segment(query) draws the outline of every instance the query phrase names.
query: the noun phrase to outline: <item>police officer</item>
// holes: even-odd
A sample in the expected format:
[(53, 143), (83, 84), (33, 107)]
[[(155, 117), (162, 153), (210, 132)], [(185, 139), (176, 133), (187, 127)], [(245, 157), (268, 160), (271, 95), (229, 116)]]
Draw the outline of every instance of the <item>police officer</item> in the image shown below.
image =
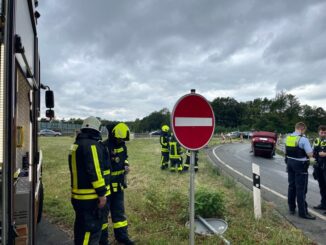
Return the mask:
[(177, 171), (180, 173), (182, 172), (183, 168), (182, 162), (182, 158), (181, 156), (182, 152), (180, 144), (177, 141), (174, 135), (172, 133), (169, 143), (169, 149), (170, 167), (170, 171), (173, 172)]
[(298, 122), (295, 126), (295, 132), (287, 136), (285, 144), (286, 151), (285, 160), (287, 164), (288, 180), (289, 185), (288, 188), (288, 203), (290, 214), (295, 214), (296, 204), (296, 199), (297, 201), (299, 217), (307, 219), (315, 219), (315, 217), (308, 213), (307, 209), (306, 196), (308, 181), (308, 176), (309, 158), (313, 156), (313, 151), (310, 144), (308, 139), (306, 138), (304, 134), (306, 130), (306, 125), (302, 122)]
[(76, 245), (87, 244), (89, 245), (108, 244), (108, 240), (100, 243), (101, 232), (107, 200), (107, 196), (110, 195), (110, 189), (105, 185), (104, 172), (110, 175), (110, 164), (108, 161), (106, 148), (99, 141), (101, 140), (100, 129), (101, 122), (96, 117), (88, 117), (83, 122), (80, 133), (78, 134), (69, 154), (69, 166), (71, 177), (71, 193), (72, 191), (71, 201), (75, 212), (74, 233), (74, 241)]
[(124, 200), (124, 189), (127, 188), (126, 174), (129, 172), (129, 165), (128, 161), (127, 148), (124, 141), (129, 141), (130, 137), (130, 131), (128, 127), (125, 123), (118, 123), (116, 124), (108, 125), (107, 127), (109, 134), (108, 140), (104, 142), (108, 149), (110, 157), (112, 163), (111, 182), (111, 187), (112, 193), (110, 196), (110, 209), (115, 239), (122, 244), (131, 245), (135, 243), (129, 239), (128, 232), (128, 223), (125, 215)]
[(161, 168), (162, 170), (168, 168), (169, 158), (169, 140), (170, 136), (169, 131), (170, 130), (169, 126), (165, 125), (163, 125), (161, 129), (160, 139), (161, 149)]
[(321, 202), (318, 206), (314, 206), (315, 209), (326, 210), (326, 125), (322, 125), (318, 127), (318, 131), (319, 137), (315, 139), (314, 144), (313, 154), (315, 159), (316, 159), (317, 163), (318, 164), (314, 165), (314, 170), (313, 175), (315, 179), (317, 179), (319, 185), (321, 197)]
[[(183, 171), (188, 171), (188, 170), (190, 166), (191, 151), (189, 150), (187, 150), (186, 153), (186, 158), (185, 162), (183, 166)], [(198, 170), (198, 152), (196, 149), (195, 154), (195, 160), (194, 169), (196, 173)]]

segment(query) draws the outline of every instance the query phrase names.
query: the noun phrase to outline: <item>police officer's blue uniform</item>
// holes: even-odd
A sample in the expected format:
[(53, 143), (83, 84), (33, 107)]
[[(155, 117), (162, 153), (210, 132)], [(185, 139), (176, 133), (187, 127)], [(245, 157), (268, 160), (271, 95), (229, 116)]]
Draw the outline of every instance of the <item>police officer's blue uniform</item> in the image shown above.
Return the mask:
[(307, 211), (306, 195), (308, 182), (308, 175), (309, 159), (306, 153), (312, 153), (312, 149), (309, 140), (304, 136), (296, 132), (295, 132), (288, 136), (287, 136), (285, 144), (286, 148), (286, 157), (288, 176), (288, 204), (290, 213), (294, 214), (296, 206), (296, 198), (297, 200), (298, 210), (299, 216), (303, 218), (314, 219)]

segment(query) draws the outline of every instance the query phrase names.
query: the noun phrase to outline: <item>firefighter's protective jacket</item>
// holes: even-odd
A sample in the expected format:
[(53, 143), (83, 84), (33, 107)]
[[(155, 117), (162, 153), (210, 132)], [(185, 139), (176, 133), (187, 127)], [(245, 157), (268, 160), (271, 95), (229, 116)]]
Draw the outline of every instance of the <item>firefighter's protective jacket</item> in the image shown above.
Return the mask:
[(166, 132), (161, 132), (160, 139), (160, 143), (162, 147), (161, 152), (169, 152), (169, 137), (170, 137), (168, 133)]
[(107, 151), (103, 144), (99, 141), (102, 137), (93, 130), (82, 132), (77, 136), (75, 143), (71, 147), (71, 151), (69, 155), (69, 165), (71, 177), (71, 182), (72, 200), (75, 204), (79, 204), (86, 207), (88, 204), (96, 202), (99, 196), (106, 196), (110, 195), (110, 187), (108, 183), (110, 182), (110, 164)]
[(106, 143), (109, 153), (112, 166), (111, 179), (112, 191), (115, 192), (119, 190), (123, 190), (126, 184), (124, 179), (125, 175), (125, 167), (130, 165), (129, 164), (128, 159), (127, 148), (125, 144), (125, 142), (121, 142), (117, 143), (114, 139), (113, 141), (107, 141)]

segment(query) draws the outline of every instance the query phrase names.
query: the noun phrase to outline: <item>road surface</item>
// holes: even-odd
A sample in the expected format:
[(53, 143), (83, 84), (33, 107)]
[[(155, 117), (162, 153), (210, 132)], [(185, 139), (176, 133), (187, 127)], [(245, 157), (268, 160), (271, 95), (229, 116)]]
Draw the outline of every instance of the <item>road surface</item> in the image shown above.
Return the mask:
[(49, 223), (45, 217), (43, 217), (39, 225), (38, 223), (37, 230), (36, 241), (36, 245), (73, 245), (73, 241), (69, 238), (67, 234), (61, 230), (56, 225)]
[(312, 208), (320, 203), (320, 198), (319, 189), (317, 181), (313, 179), (311, 174), (312, 170), (310, 167), (309, 172), (309, 177), (307, 199), (310, 213), (317, 216), (317, 220), (308, 220), (299, 218), (297, 215), (291, 215), (288, 213), (287, 200), (287, 190), (288, 186), (286, 168), (284, 161), (284, 158), (278, 155), (271, 159), (260, 157), (255, 157), (250, 151), (250, 144), (246, 143), (234, 143), (212, 147), (208, 152), (210, 158), (217, 166), (247, 187), (252, 190), (252, 163), (256, 163), (260, 166), (261, 180), (261, 187), (262, 195), (265, 200), (274, 202), (279, 212), (289, 220), (295, 226), (303, 230), (306, 235), (320, 244), (326, 244), (326, 216)]

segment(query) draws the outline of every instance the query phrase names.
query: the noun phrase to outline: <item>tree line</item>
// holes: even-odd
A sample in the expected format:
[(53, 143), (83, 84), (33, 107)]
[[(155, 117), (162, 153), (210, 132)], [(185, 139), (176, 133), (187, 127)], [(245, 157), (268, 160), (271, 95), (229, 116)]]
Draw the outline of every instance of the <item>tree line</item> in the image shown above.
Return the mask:
[[(210, 102), (215, 115), (216, 125), (216, 132), (238, 131), (264, 130), (282, 133), (287, 133), (293, 131), (294, 124), (299, 121), (305, 122), (308, 128), (308, 131), (313, 132), (317, 131), (318, 126), (322, 124), (326, 126), (326, 111), (321, 107), (314, 107), (307, 105), (301, 105), (298, 99), (294, 95), (286, 93), (282, 91), (272, 99), (264, 98), (257, 98), (251, 101), (239, 102), (235, 99), (231, 97), (218, 97)], [(159, 130), (163, 124), (170, 125), (171, 112), (166, 108), (164, 108), (159, 111), (154, 111), (144, 118), (126, 122), (132, 132), (143, 133)], [(77, 118), (72, 118), (63, 121), (78, 124), (82, 124), (83, 119)], [(103, 125), (113, 123), (110, 120), (101, 119)]]
[[(293, 131), (295, 123), (299, 121), (305, 122), (309, 131), (315, 132), (320, 124), (326, 124), (326, 111), (321, 107), (314, 107), (307, 105), (301, 105), (298, 99), (294, 95), (281, 92), (271, 99), (265, 98), (257, 98), (251, 101), (243, 102), (239, 102), (235, 99), (231, 97), (218, 97), (210, 102), (215, 115), (216, 125), (216, 132), (238, 131), (245, 131), (258, 130), (275, 131), (279, 133), (287, 133)], [(127, 122), (133, 132), (150, 132), (161, 128), (161, 126), (165, 124), (170, 125), (170, 113), (168, 109), (165, 108), (161, 110), (153, 112), (142, 119), (136, 119), (135, 121)]]

